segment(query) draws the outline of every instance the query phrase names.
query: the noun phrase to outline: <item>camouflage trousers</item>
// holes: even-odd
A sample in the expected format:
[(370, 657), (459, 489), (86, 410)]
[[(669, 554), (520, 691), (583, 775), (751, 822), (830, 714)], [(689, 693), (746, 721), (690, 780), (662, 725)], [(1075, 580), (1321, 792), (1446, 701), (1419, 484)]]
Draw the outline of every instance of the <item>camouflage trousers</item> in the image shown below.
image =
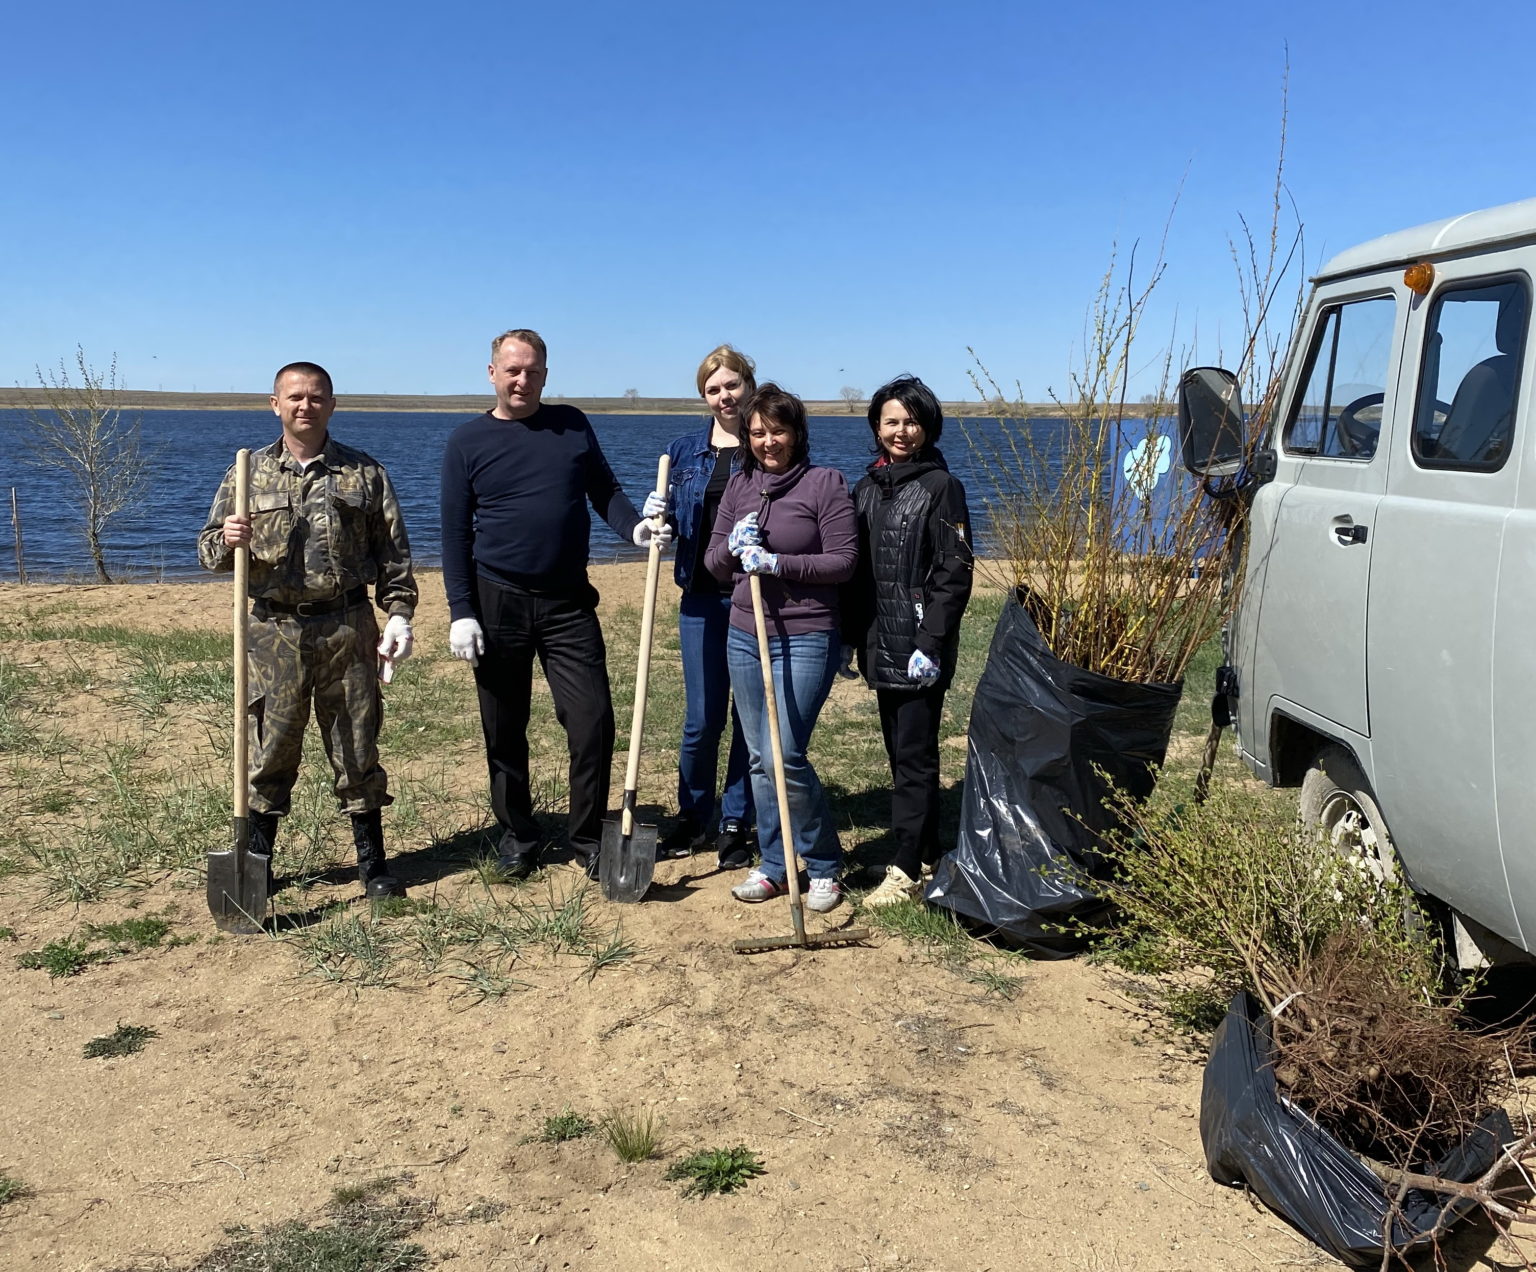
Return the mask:
[(382, 698), (377, 677), (378, 628), (371, 604), (363, 603), (334, 613), (309, 617), (270, 613), (257, 601), (249, 628), (250, 720), (253, 731), (249, 797), (252, 811), (287, 814), (300, 765), (303, 737), (312, 708), (334, 776), (333, 791), (344, 813), (361, 814), (392, 802), (378, 754), (377, 738), (382, 719)]

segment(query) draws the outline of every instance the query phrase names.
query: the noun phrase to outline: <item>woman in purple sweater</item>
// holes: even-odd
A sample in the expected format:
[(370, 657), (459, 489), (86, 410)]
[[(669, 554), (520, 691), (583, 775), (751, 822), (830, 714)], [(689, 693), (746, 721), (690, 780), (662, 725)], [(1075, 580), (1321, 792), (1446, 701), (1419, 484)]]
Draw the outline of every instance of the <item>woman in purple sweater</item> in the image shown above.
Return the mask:
[(810, 465), (806, 414), (801, 400), (770, 382), (759, 387), (740, 412), (748, 422), (748, 455), (725, 489), (705, 557), (706, 568), (723, 581), (734, 580), (726, 660), (748, 750), (758, 824), (760, 863), (732, 893), (741, 901), (765, 901), (787, 890), (787, 859), (772, 772), (766, 703), (748, 574), (760, 574), (772, 666), (777, 690), (783, 771), (796, 845), (811, 876), (805, 904), (814, 911), (830, 911), (842, 900), (838, 875), (842, 850), (821, 784), (807, 757), (809, 739), (840, 662), (838, 586), (851, 578), (857, 561), (857, 524), (850, 493), (841, 472)]

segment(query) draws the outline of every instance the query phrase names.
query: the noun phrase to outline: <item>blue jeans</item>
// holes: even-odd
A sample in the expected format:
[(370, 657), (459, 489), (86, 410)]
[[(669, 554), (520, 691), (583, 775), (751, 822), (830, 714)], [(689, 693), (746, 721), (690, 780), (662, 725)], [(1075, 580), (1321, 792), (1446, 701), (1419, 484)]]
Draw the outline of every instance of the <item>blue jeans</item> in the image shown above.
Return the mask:
[[(829, 631), (768, 638), (777, 695), (784, 775), (795, 846), (805, 861), (811, 879), (836, 877), (843, 852), (823, 789), (806, 755), (811, 734), (834, 678), (840, 649), (836, 633)], [(762, 872), (781, 884), (788, 878), (773, 771), (765, 693), (756, 636), (732, 627), (727, 638), (729, 672), (750, 758), (750, 774), (758, 812), (758, 835)]]
[(754, 806), (748, 772), (748, 753), (737, 709), (731, 705), (731, 685), (725, 652), (731, 602), (730, 594), (715, 596), (683, 592), (679, 608), (679, 630), (686, 703), (678, 766), (678, 803), (680, 818), (704, 832), (713, 831), (719, 744), (728, 717), (732, 725), (724, 789), (720, 802), (720, 819), (751, 827)]

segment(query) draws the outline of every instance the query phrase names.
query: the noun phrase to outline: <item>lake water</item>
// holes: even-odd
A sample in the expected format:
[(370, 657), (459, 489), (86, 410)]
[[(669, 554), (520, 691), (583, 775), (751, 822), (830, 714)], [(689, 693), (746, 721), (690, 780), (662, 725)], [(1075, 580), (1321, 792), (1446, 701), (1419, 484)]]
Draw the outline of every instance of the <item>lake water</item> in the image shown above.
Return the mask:
[[(145, 411), (141, 415), (143, 441), (156, 454), (154, 485), (142, 508), (117, 520), (107, 538), (109, 567), (126, 579), (211, 578), (198, 566), (195, 543), (218, 484), (238, 448), (270, 445), (280, 431), (270, 411)], [(438, 493), (440, 461), (447, 435), (468, 417), (457, 414), (338, 412), (330, 422), (337, 439), (367, 452), (386, 465), (400, 497), (416, 562), (426, 567), (440, 564)], [(27, 421), (24, 412), (0, 410), (0, 579), (16, 578), (10, 533), (9, 488), (16, 487), (23, 529), (26, 567), (32, 580), (89, 576), (92, 572), (75, 513), (59, 476), (40, 473), (26, 464)], [(637, 508), (654, 483), (657, 460), (673, 437), (702, 428), (703, 416), (591, 416), (592, 423), (611, 466)], [(994, 420), (947, 421), (942, 444), (949, 466), (967, 486), (979, 549), (987, 547), (986, 498), (995, 488), (983, 457), (996, 454), (1002, 426)], [(839, 468), (853, 484), (870, 461), (871, 430), (862, 415), (813, 418), (810, 431), (813, 462)], [(643, 553), (618, 539), (595, 515), (590, 547), (593, 563), (642, 558)], [(1051, 468), (1062, 421), (1036, 420), (1013, 426), (1030, 430), (1034, 452)]]

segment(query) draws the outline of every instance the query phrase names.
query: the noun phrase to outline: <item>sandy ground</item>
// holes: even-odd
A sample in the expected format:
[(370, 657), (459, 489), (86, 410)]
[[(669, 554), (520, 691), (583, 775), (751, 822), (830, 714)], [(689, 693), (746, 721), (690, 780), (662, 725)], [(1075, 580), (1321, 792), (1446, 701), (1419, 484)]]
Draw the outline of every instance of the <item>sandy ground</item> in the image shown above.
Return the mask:
[[(317, 1217), (336, 1185), (398, 1174), (443, 1217), (416, 1237), (447, 1266), (468, 1269), (1058, 1269), (1265, 1269), (1332, 1265), (1273, 1216), (1206, 1177), (1198, 1132), (1200, 1060), (1159, 1038), (1105, 971), (1081, 961), (1023, 964), (1013, 1000), (987, 992), (898, 938), (877, 938), (865, 947), (737, 956), (733, 938), (788, 930), (786, 907), (736, 905), (710, 859), (661, 864), (651, 900), (623, 908), (594, 901), (604, 922), (619, 919), (638, 956), (589, 978), (578, 963), (534, 959), (513, 969), (521, 989), (475, 1006), (451, 975), (424, 977), (401, 988), (355, 990), (304, 977), (290, 944), (262, 938), (216, 939), (198, 891), (174, 880), (78, 909), (45, 902), (25, 876), (0, 880), (0, 923), (16, 933), (0, 963), (0, 1170), (26, 1180), (32, 1195), (0, 1207), (0, 1267), (67, 1269), (182, 1267), (218, 1244), (225, 1225)], [(191, 943), (125, 956), (66, 980), (18, 969), (11, 956), (90, 923), (145, 912), (168, 912)], [(223, 627), (228, 592), (212, 587), (169, 585), (58, 590), (79, 612), (159, 630)], [(664, 1158), (627, 1167), (596, 1137), (555, 1145), (524, 1140), (565, 1106), (595, 1115), (620, 1107), (661, 1118)], [(758, 1151), (768, 1171), (737, 1195), (685, 1201), (662, 1176), (668, 1162), (695, 1148), (739, 1145)], [(152, 1024), (160, 1035), (137, 1057), (86, 1061), (81, 1044), (125, 1021)], [(139, 726), (88, 695), (63, 726), (105, 738)], [(594, 571), (607, 613), (640, 597), (640, 570), (623, 565)], [(418, 639), (442, 643), (447, 625), (439, 584), (428, 582)], [(578, 886), (574, 869), (560, 865), (522, 889), (532, 898)], [(0, 589), (5, 610), (49, 604), (51, 588)], [(487, 1222), (448, 1222), (486, 1198), (507, 1208)], [(472, 791), (484, 778), (474, 743), (463, 748), (462, 781)], [(1480, 1267), (1476, 1234), (1451, 1266)], [(9, 785), (4, 798), (19, 810), (27, 793)], [(817, 925), (848, 924), (848, 906)]]

